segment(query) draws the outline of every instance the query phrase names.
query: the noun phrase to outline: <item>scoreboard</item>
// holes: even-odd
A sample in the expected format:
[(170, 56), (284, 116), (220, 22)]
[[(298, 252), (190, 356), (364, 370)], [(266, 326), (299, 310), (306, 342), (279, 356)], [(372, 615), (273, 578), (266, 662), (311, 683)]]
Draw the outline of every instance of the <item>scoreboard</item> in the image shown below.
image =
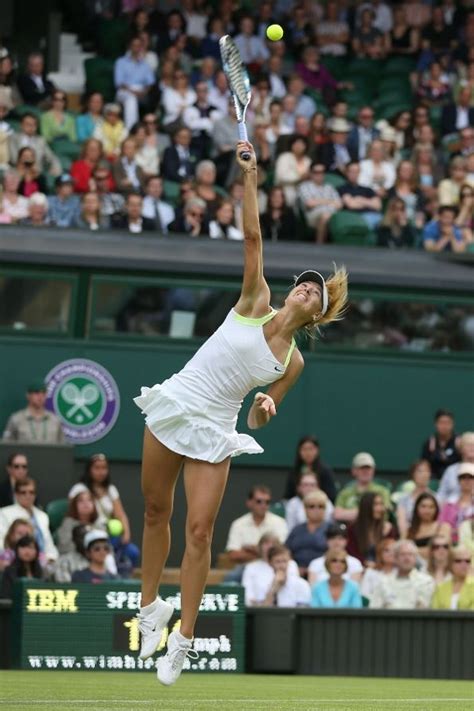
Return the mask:
[[(160, 595), (173, 605), (175, 610), (155, 655), (144, 661), (138, 658), (139, 644), (138, 622), (136, 616), (140, 606), (140, 584), (136, 581), (124, 581), (95, 584), (56, 584), (35, 580), (22, 579), (15, 583), (12, 626), (12, 659), (14, 668), (27, 669), (88, 670), (143, 670), (155, 668), (158, 657), (165, 652), (167, 638), (170, 632), (180, 624), (180, 592), (176, 586), (161, 586)], [(207, 587), (203, 596), (195, 632), (194, 649), (200, 654), (197, 660), (186, 659), (184, 669), (193, 672), (244, 672), (245, 605), (242, 587), (224, 586)]]

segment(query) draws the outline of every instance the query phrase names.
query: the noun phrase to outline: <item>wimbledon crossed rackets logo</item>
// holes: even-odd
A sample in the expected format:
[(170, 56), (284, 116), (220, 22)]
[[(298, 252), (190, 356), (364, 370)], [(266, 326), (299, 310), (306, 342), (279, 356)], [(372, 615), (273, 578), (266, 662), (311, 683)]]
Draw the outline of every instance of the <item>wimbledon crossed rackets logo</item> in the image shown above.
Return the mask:
[(68, 440), (78, 444), (83, 444), (97, 441), (110, 431), (118, 416), (120, 400), (117, 386), (111, 374), (96, 362), (84, 359), (74, 359), (62, 362), (50, 371), (46, 378), (48, 392), (47, 407), (56, 413), (61, 420)]

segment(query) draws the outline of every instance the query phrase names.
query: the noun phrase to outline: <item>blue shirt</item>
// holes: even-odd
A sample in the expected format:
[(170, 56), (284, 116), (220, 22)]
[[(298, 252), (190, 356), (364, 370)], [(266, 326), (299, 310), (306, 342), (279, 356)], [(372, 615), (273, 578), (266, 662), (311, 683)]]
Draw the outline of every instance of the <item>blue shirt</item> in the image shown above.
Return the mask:
[(88, 139), (92, 137), (93, 134), (96, 127), (96, 122), (93, 118), (91, 114), (87, 113), (77, 115), (76, 120), (76, 131), (77, 141), (81, 143)]
[[(423, 234), (423, 242), (430, 241), (438, 242), (441, 236), (440, 224), (438, 220), (432, 220), (424, 227)], [(461, 230), (458, 226), (453, 226), (454, 234), (455, 238), (458, 242), (462, 241), (462, 235)], [(451, 251), (451, 245), (449, 244), (445, 247), (444, 251)]]
[(80, 202), (78, 197), (73, 195), (65, 200), (61, 200), (58, 196), (52, 196), (48, 198), (48, 215), (50, 222), (59, 227), (71, 227), (80, 210)]
[(147, 87), (155, 83), (155, 78), (152, 70), (149, 64), (144, 60), (134, 60), (128, 54), (116, 60), (114, 68), (114, 81), (117, 88), (120, 86), (143, 87)]
[(312, 560), (321, 556), (327, 551), (327, 541), (326, 534), (329, 524), (328, 522), (323, 522), (315, 532), (309, 532), (306, 522), (294, 527), (289, 536), (286, 542), (287, 547), (291, 550), (292, 556), (299, 566), (303, 567), (307, 567)]
[(344, 580), (344, 587), (341, 596), (337, 602), (334, 601), (330, 593), (328, 580), (323, 580), (312, 587), (312, 594), (311, 607), (318, 608), (362, 608), (363, 606), (361, 597), (358, 586), (355, 582), (348, 580)]

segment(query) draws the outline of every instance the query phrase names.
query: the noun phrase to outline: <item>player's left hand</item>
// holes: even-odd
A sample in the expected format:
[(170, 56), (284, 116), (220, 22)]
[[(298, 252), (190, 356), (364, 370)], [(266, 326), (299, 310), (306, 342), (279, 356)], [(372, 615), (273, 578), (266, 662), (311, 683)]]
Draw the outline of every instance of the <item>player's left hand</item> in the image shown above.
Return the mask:
[(267, 394), (262, 392), (258, 392), (254, 397), (254, 403), (258, 411), (268, 414), (270, 416), (276, 416), (276, 407), (274, 402), (272, 398)]

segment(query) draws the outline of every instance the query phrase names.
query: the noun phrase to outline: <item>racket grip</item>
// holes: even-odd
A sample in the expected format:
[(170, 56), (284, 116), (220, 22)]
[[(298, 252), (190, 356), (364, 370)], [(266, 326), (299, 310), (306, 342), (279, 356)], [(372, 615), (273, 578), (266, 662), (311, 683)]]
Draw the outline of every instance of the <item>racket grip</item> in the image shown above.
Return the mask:
[[(241, 122), (238, 123), (238, 128), (239, 140), (243, 141), (247, 141), (248, 140), (248, 136), (246, 127), (245, 123)], [(251, 155), (248, 151), (243, 151), (240, 155), (240, 157), (244, 160), (248, 161), (250, 159)]]

